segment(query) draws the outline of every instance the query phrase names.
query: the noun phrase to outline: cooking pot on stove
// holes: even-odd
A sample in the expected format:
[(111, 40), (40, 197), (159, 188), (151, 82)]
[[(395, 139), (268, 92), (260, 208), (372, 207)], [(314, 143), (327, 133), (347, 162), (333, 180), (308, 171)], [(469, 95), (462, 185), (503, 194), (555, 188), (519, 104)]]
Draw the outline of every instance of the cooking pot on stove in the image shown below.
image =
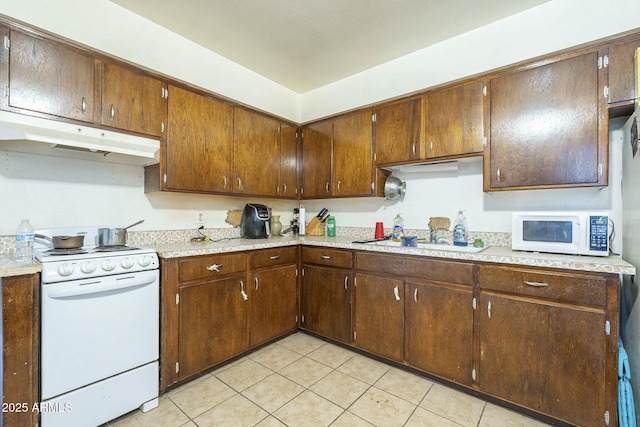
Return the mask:
[(98, 228), (98, 246), (102, 247), (107, 246), (122, 246), (126, 245), (127, 241), (127, 229), (144, 222), (144, 220), (142, 220), (123, 228)]
[(35, 234), (35, 237), (49, 241), (52, 245), (54, 249), (77, 249), (82, 247), (84, 243), (84, 235), (68, 236), (55, 236), (51, 237), (39, 234)]

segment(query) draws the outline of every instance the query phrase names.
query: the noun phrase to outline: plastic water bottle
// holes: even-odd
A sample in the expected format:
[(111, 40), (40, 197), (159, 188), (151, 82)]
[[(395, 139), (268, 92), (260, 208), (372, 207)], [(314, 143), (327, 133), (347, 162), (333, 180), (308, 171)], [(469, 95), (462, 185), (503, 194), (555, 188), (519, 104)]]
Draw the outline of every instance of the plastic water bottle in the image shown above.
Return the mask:
[(34, 243), (35, 237), (34, 230), (28, 219), (22, 219), (20, 225), (17, 229), (15, 238), (16, 260), (18, 263), (24, 265), (33, 264), (34, 256)]

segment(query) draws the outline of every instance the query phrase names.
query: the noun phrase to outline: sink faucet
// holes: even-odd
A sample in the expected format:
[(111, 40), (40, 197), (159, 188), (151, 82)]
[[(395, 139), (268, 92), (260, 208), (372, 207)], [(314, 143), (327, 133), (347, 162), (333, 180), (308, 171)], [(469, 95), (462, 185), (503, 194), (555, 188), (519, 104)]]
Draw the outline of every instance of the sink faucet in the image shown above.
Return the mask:
[(437, 228), (432, 226), (429, 226), (430, 234), (430, 242), (433, 243), (437, 243)]

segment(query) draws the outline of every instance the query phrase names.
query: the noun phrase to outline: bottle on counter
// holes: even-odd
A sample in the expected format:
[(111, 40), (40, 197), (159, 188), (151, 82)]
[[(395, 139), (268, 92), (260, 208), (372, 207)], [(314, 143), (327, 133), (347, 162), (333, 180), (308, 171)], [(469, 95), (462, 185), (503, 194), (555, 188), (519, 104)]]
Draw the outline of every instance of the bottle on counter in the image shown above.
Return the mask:
[(457, 246), (468, 246), (468, 232), (466, 219), (464, 215), (462, 210), (460, 210), (456, 218), (454, 223), (453, 234), (453, 244)]
[(394, 224), (392, 234), (392, 240), (397, 242), (401, 241), (401, 240), (404, 235), (404, 221), (400, 214), (397, 214), (393, 221), (394, 221)]
[(28, 219), (22, 219), (20, 224), (16, 231), (15, 240), (16, 260), (19, 264), (26, 265), (33, 264), (34, 258), (34, 245), (35, 237), (34, 230)]
[(336, 224), (335, 217), (333, 216), (329, 216), (327, 220), (327, 227), (326, 229), (328, 238), (329, 237), (335, 237), (336, 235)]

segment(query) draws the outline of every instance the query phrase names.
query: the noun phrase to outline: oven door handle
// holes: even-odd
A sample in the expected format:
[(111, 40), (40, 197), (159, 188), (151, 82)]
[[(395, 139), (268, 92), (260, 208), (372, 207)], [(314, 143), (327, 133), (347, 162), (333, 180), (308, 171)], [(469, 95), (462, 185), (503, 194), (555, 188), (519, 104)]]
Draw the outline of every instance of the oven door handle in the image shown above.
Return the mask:
[(151, 284), (157, 280), (156, 274), (150, 275), (128, 275), (120, 277), (109, 278), (109, 280), (105, 280), (104, 278), (93, 281), (87, 281), (79, 283), (71, 283), (59, 286), (46, 293), (48, 297), (54, 299), (63, 299), (87, 296), (92, 296), (98, 294), (115, 291), (122, 292), (141, 287)]

